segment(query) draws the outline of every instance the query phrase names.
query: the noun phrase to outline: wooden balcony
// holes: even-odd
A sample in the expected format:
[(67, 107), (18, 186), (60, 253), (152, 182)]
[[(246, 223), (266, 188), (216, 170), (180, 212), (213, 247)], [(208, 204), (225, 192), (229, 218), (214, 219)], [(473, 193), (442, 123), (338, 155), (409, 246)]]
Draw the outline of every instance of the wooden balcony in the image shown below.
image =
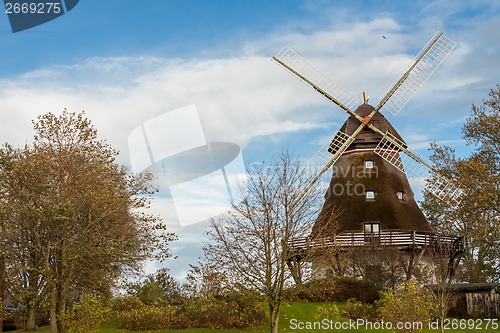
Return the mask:
[(352, 248), (364, 248), (368, 247), (377, 248), (392, 247), (401, 250), (424, 249), (429, 249), (434, 251), (451, 252), (463, 252), (463, 241), (462, 237), (440, 234), (432, 232), (401, 230), (383, 230), (378, 233), (365, 233), (361, 231), (345, 232), (330, 237), (316, 238), (307, 237), (294, 239), (288, 242), (288, 250), (296, 255), (306, 252), (315, 251), (323, 251), (330, 249), (346, 250)]

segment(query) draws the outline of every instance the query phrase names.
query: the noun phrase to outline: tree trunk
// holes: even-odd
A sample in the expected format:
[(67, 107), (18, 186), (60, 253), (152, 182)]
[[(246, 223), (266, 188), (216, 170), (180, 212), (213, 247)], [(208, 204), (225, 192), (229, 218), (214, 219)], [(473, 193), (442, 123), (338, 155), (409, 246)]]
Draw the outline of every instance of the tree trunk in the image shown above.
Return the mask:
[(64, 317), (66, 310), (67, 297), (65, 292), (61, 292), (59, 300), (58, 313), (58, 317), (57, 315), (58, 320), (57, 324), (58, 328), (58, 333), (66, 333), (66, 321)]
[(51, 290), (50, 299), (50, 308), (49, 312), (50, 324), (50, 329), (51, 333), (58, 333), (57, 318), (57, 291), (55, 287)]
[(270, 323), (270, 332), (273, 333), (278, 333), (279, 321), (279, 314), (280, 310), (279, 305), (272, 304), (274, 305), (270, 305), (270, 320), (269, 325)]
[(58, 302), (57, 308), (58, 314), (57, 319), (58, 333), (66, 333), (66, 321), (65, 316), (69, 291), (70, 289), (71, 273), (70, 265), (66, 261), (66, 248), (67, 250), (66, 243), (65, 241), (61, 247), (61, 263), (60, 274), (58, 277), (58, 288), (57, 286), (58, 296), (57, 300)]
[(35, 321), (36, 317), (36, 307), (28, 304), (27, 313), (28, 316), (27, 319), (25, 330), (28, 331), (32, 331), (36, 330), (36, 325)]

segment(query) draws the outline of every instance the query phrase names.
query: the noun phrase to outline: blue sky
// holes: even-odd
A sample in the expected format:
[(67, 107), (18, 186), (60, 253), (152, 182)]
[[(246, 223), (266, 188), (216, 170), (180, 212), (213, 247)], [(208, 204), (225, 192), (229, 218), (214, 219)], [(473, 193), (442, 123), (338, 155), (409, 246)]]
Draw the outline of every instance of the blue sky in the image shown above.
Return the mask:
[[(472, 103), (479, 104), (499, 82), (500, 72), (500, 4), (496, 1), (367, 1), (289, 0), (285, 1), (161, 0), (82, 0), (72, 11), (46, 24), (18, 33), (11, 32), (7, 15), (0, 13), (0, 116), (1, 140), (16, 145), (31, 142), (33, 133), (30, 120), (45, 112), (59, 112), (64, 108), (74, 111), (84, 110), (97, 128), (101, 137), (120, 150), (120, 163), (131, 165), (127, 137), (137, 126), (166, 112), (195, 103), (206, 140), (230, 142), (239, 145), (246, 163), (266, 161), (285, 147), (292, 150), (303, 159), (308, 159), (345, 121), (347, 115), (269, 59), (285, 45), (290, 46), (326, 75), (356, 96), (363, 90), (367, 90), (374, 105), (393, 81), (406, 69), (417, 52), (439, 29), (459, 44), (451, 55), (397, 117), (385, 115), (413, 149), (425, 156), (430, 142), (436, 141), (453, 146), (461, 155), (470, 150), (461, 138), (461, 125), (469, 114)], [(181, 239), (172, 247), (179, 260), (167, 263), (179, 277), (185, 273), (188, 263), (194, 263), (200, 252), (206, 222), (178, 229), (172, 216), (158, 208)]]

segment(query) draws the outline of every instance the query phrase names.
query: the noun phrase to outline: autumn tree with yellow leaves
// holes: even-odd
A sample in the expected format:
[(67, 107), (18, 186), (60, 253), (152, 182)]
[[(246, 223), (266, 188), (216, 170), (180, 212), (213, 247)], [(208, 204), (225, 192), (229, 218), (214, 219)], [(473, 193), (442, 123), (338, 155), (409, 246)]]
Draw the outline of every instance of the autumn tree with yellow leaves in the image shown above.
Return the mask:
[(71, 113), (65, 110), (61, 115), (43, 114), (34, 124), (35, 136), (33, 144), (20, 148), (15, 148), (5, 145), (0, 150), (0, 218), (1, 224), (0, 239), (7, 280), (7, 287), (17, 302), (26, 306), (28, 312), (27, 329), (34, 329), (36, 309), (43, 305), (50, 311), (50, 327), (52, 333), (66, 333), (65, 313), (69, 306), (69, 302), (77, 296), (88, 293), (97, 294), (109, 293), (110, 288), (121, 273), (138, 268), (143, 260), (159, 254), (159, 259), (169, 257), (169, 244), (176, 236), (165, 231), (163, 221), (145, 211), (155, 190), (149, 184), (152, 176), (148, 174), (130, 174), (116, 162), (118, 152), (107, 143), (98, 139), (96, 130), (83, 113)]
[(462, 129), (464, 138), (474, 149), (470, 156), (461, 158), (456, 156), (455, 151), (449, 147), (434, 144), (431, 148), (433, 152), (431, 159), (444, 174), (455, 181), (464, 192), (461, 203), (452, 207), (441, 204), (429, 195), (426, 195), (422, 206), (431, 223), (440, 231), (457, 233), (463, 236), (464, 244), (463, 261), (456, 277), (460, 281), (471, 282), (500, 281), (500, 85), (489, 92), (489, 99), (483, 101), (482, 105), (473, 105), (470, 117), (466, 121)]

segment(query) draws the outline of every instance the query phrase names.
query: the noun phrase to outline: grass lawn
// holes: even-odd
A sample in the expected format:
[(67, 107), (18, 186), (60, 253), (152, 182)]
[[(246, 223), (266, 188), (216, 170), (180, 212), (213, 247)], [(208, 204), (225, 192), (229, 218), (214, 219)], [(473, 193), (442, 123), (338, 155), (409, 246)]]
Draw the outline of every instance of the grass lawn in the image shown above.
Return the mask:
[[(368, 329), (364, 327), (358, 327), (358, 329), (348, 328), (347, 319), (343, 319), (346, 321), (346, 329), (337, 330), (334, 328), (325, 330), (321, 329), (307, 329), (304, 325), (304, 329), (300, 329), (297, 324), (300, 320), (305, 326), (307, 322), (311, 322), (315, 321), (314, 316), (317, 306), (322, 303), (292, 303), (283, 305), (280, 320), (280, 332), (316, 332), (320, 333), (327, 332), (340, 332), (344, 333), (355, 332), (384, 333), (392, 330), (376, 328)], [(140, 333), (215, 333), (219, 332), (236, 333), (240, 332), (251, 333), (264, 333), (269, 331), (266, 324), (265, 326), (243, 329), (230, 329), (222, 330), (200, 329), (165, 330), (149, 331), (133, 331), (122, 329), (118, 329), (110, 325), (101, 327), (98, 331), (100, 333), (129, 333), (133, 332)], [(467, 333), (476, 331), (486, 333), (495, 333), (500, 332), (500, 329), (478, 329), (473, 330), (469, 329), (451, 329), (451, 327), (445, 331), (448, 333)], [(42, 333), (50, 333), (49, 327), (43, 327), (36, 331)], [(428, 333), (440, 332), (440, 329), (425, 329), (421, 332)], [(343, 308), (344, 304), (337, 304), (338, 308)], [(500, 327), (500, 319), (496, 322)], [(483, 321), (483, 327), (487, 323)]]

